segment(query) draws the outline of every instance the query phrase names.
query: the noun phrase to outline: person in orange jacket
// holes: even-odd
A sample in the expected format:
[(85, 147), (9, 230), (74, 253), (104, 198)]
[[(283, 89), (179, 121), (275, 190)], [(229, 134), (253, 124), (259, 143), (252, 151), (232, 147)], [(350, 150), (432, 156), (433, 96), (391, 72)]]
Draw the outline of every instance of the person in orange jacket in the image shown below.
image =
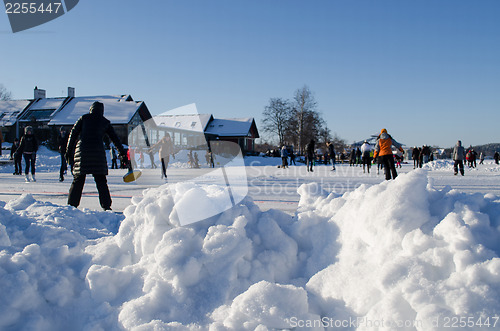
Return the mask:
[(388, 134), (386, 129), (382, 129), (380, 134), (377, 139), (375, 146), (374, 158), (379, 157), (381, 162), (384, 166), (386, 180), (390, 180), (392, 175), (392, 179), (395, 179), (397, 176), (397, 172), (395, 167), (394, 158), (392, 150), (392, 146), (394, 146), (402, 152), (404, 152), (400, 144), (395, 140)]

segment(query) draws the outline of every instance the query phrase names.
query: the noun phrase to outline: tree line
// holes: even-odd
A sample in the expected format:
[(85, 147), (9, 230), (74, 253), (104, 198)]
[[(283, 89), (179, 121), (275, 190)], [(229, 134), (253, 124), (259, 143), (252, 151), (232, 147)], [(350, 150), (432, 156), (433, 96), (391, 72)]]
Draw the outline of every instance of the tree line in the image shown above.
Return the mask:
[(265, 108), (262, 114), (261, 130), (269, 136), (273, 141), (277, 141), (279, 146), (290, 145), (294, 147), (294, 150), (300, 154), (304, 151), (306, 144), (313, 139), (320, 144), (332, 141), (337, 150), (343, 150), (346, 144), (344, 140), (337, 136), (336, 134), (332, 137), (331, 131), (328, 127), (326, 121), (322, 118), (321, 113), (317, 110), (318, 105), (312, 92), (306, 84), (303, 87), (296, 90), (293, 95), (292, 99), (287, 99), (279, 97), (270, 98), (269, 103)]

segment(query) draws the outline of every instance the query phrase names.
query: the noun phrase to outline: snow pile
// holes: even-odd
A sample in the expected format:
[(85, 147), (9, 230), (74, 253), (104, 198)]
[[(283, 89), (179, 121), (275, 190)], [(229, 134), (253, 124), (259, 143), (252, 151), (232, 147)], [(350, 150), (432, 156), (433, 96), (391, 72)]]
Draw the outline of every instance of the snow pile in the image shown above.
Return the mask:
[(224, 201), (223, 189), (216, 186), (194, 186), (184, 183), (145, 190), (143, 198), (134, 198), (124, 213), (125, 218), (116, 233), (119, 216), (109, 212), (93, 212), (38, 202), (29, 196), (24, 196), (0, 208), (0, 329), (79, 330), (265, 330), (303, 327), (307, 330), (328, 328), (394, 330), (432, 330), (445, 329), (446, 318), (457, 316), (490, 319), (491, 326), (500, 307), (500, 202), (496, 196), (470, 195), (447, 189), (438, 192), (429, 185), (426, 171), (418, 170), (378, 185), (361, 187), (342, 196), (325, 193), (318, 184), (307, 184), (298, 188), (301, 198), (295, 218), (277, 210), (262, 211), (248, 198), (234, 208), (204, 221), (181, 227), (177, 210), (178, 206), (197, 206), (188, 190), (204, 191), (216, 204)]
[(423, 169), (431, 170), (446, 171), (453, 172), (454, 170), (454, 161), (453, 161), (449, 159), (443, 159), (445, 160), (440, 160), (432, 161), (427, 163), (422, 166)]
[[(434, 161), (424, 164), (422, 168), (429, 170), (445, 171), (454, 172), (454, 161), (447, 159), (444, 160), (438, 160)], [(468, 168), (466, 160), (464, 163), (464, 168), (470, 171), (492, 172), (500, 172), (500, 167), (493, 162), (485, 161), (483, 165), (480, 165), (478, 160), (476, 168)]]
[(399, 177), (395, 182), (387, 182), (371, 187), (363, 186), (339, 199), (329, 198), (302, 203), (302, 208), (316, 215), (326, 216), (339, 227), (340, 234), (337, 240), (341, 248), (337, 254), (338, 262), (315, 275), (308, 283), (306, 289), (324, 301), (320, 315), (327, 315), (331, 306), (345, 305), (343, 314), (353, 314), (360, 319), (358, 330), (378, 328), (388, 330), (409, 326), (422, 330), (446, 329), (446, 322), (457, 316), (470, 316), (475, 321), (497, 316), (500, 305), (500, 204), (497, 197), (463, 194), (451, 190), (437, 191), (427, 186), (427, 179), (424, 171), (415, 171)]
[(88, 317), (94, 314), (84, 279), (92, 256), (84, 253), (84, 247), (100, 237), (112, 235), (112, 231), (116, 231), (121, 218), (113, 213), (83, 212), (71, 207), (62, 207), (50, 203), (35, 201), (31, 195), (24, 195), (0, 208), (0, 294), (0, 329), (47, 330), (82, 329), (82, 325), (88, 324)]

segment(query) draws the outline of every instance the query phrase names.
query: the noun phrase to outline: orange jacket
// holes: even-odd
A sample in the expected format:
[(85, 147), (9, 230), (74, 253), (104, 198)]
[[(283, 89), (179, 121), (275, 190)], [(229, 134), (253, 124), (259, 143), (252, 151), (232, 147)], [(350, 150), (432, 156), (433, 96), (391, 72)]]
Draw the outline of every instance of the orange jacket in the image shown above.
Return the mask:
[(403, 152), (401, 145), (390, 136), (384, 128), (379, 136), (375, 147), (374, 158), (378, 157), (376, 156), (392, 155), (392, 147), (393, 145), (397, 148), (402, 152)]

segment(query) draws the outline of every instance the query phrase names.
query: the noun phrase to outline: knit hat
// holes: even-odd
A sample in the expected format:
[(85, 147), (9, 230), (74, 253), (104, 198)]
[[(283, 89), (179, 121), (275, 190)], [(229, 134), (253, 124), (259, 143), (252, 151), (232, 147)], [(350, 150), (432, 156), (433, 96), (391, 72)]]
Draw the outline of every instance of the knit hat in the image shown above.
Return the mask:
[(387, 131), (384, 127), (381, 131), (381, 133), (387, 133)]

